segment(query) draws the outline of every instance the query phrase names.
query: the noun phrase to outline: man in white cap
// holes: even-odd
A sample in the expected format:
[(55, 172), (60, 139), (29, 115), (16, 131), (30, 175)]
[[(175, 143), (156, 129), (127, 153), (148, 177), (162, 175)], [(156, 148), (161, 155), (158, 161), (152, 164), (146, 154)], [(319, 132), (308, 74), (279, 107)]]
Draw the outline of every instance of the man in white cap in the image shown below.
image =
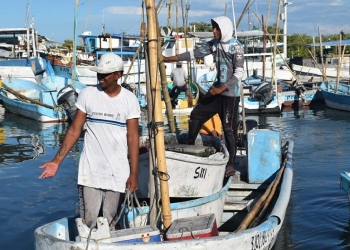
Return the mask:
[[(84, 124), (86, 124), (86, 131), (84, 137), (84, 144), (79, 161), (78, 182), (78, 188), (81, 217), (87, 226), (91, 228), (96, 226), (97, 217), (101, 208), (104, 217), (108, 220), (111, 231), (115, 227), (120, 194), (128, 190), (134, 192), (138, 187), (138, 160), (139, 146), (138, 119), (140, 115), (140, 109), (138, 101), (134, 94), (120, 86), (117, 81), (123, 74), (124, 64), (120, 57), (112, 53), (101, 55), (98, 65), (90, 69), (97, 72), (98, 85), (93, 87), (87, 87), (80, 92), (76, 105), (78, 109), (74, 120), (67, 132), (61, 146), (53, 160), (44, 164), (39, 168), (45, 168), (39, 178), (50, 178), (54, 176), (63, 160), (80, 137)], [(130, 160), (129, 165), (128, 155)]]
[(170, 99), (171, 97), (172, 108), (174, 109), (177, 103), (177, 98), (181, 91), (186, 91), (187, 89), (186, 83), (187, 79), (187, 75), (185, 71), (182, 67), (182, 63), (181, 62), (177, 62), (176, 64), (176, 68), (174, 68), (170, 76), (170, 77), (173, 82), (173, 86), (170, 92), (169, 93)]

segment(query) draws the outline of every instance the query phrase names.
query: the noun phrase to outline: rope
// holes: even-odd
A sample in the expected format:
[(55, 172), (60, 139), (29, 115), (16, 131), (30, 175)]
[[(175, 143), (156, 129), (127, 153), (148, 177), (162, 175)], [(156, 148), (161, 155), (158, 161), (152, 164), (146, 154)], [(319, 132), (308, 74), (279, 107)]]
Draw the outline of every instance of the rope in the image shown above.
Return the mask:
[(193, 229), (192, 231), (193, 226), (193, 222), (191, 222), (191, 227), (190, 231), (187, 227), (183, 227), (178, 230), (181, 232), (181, 236), (179, 240), (181, 240), (183, 236), (184, 230), (185, 228), (187, 231), (188, 233), (189, 231), (193, 239), (196, 239), (200, 237), (196, 237), (193, 233)]
[[(132, 209), (133, 213), (134, 228), (136, 224), (135, 220), (135, 216), (134, 201), (134, 199), (141, 213), (142, 209), (141, 206), (139, 202), (135, 193), (131, 193), (130, 189), (129, 191), (128, 189), (124, 198), (123, 205), (128, 208), (128, 210)], [(120, 210), (119, 215), (118, 214), (118, 213), (113, 217), (109, 224), (109, 228), (111, 226), (114, 221), (119, 221), (121, 217), (123, 210), (124, 209)], [(90, 240), (92, 240), (96, 242), (96, 244), (97, 244), (99, 240), (93, 239), (91, 239), (91, 234), (93, 229), (96, 229), (93, 227), (91, 227), (89, 231), (88, 237), (87, 240), (87, 245), (85, 249), (88, 250), (88, 248)], [(125, 216), (123, 222), (124, 223), (124, 227), (126, 228), (125, 221)]]

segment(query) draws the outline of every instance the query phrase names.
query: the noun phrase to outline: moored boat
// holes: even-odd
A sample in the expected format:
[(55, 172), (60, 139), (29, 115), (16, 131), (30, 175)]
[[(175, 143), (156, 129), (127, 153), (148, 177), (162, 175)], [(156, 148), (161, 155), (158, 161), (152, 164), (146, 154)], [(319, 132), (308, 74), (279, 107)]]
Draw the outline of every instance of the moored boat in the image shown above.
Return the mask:
[(0, 97), (6, 109), (13, 113), (19, 114), (19, 115), (42, 122), (56, 122), (65, 121), (67, 118), (63, 109), (57, 105), (57, 90), (52, 90), (35, 82), (23, 79), (11, 77), (2, 79), (3, 83), (3, 86), (0, 91)]
[[(248, 155), (243, 153), (237, 156), (236, 168), (239, 173), (235, 176), (228, 179), (220, 191), (212, 195), (199, 198), (187, 199), (182, 202), (171, 202), (171, 212), (173, 216), (173, 224), (182, 219), (190, 222), (212, 213), (215, 213), (215, 225), (217, 225), (217, 236), (210, 234), (199, 237), (192, 237), (186, 240), (181, 240), (181, 235), (176, 239), (169, 239), (169, 235), (165, 232), (158, 240), (150, 240), (150, 237), (145, 237), (147, 233), (137, 233), (138, 228), (143, 229), (143, 222), (148, 213), (148, 206), (133, 209), (125, 208), (129, 226), (142, 226), (132, 228), (134, 232), (134, 240), (120, 242), (124, 231), (129, 229), (122, 229), (112, 233), (103, 225), (102, 220), (97, 229), (89, 236), (82, 232), (80, 220), (75, 217), (63, 218), (40, 227), (35, 230), (35, 250), (50, 249), (95, 249), (166, 249), (180, 249), (184, 248), (195, 249), (229, 249), (233, 247), (239, 249), (272, 249), (282, 225), (291, 194), (293, 175), (292, 164), (293, 142), (289, 141), (283, 144), (279, 132), (265, 129), (253, 129), (247, 135), (247, 147)], [(202, 200), (211, 201), (216, 201), (216, 206), (202, 204)], [(186, 225), (191, 233), (191, 224)]]
[(320, 84), (320, 89), (327, 107), (333, 108), (339, 110), (350, 111), (350, 85), (333, 82), (322, 82), (321, 86)]
[[(224, 174), (229, 155), (224, 143), (217, 137), (208, 136), (202, 135), (197, 137), (196, 145), (186, 145), (187, 134), (184, 133), (178, 136), (173, 133), (165, 135), (165, 154), (168, 173), (169, 193), (170, 197), (182, 198), (205, 197), (220, 191), (223, 185)], [(137, 197), (149, 197), (149, 152), (139, 155), (139, 188), (137, 192)], [(148, 137), (142, 136), (140, 139), (141, 146), (145, 145), (148, 149)]]
[(349, 204), (350, 206), (350, 173), (348, 172), (344, 171), (340, 173), (340, 185), (341, 189), (345, 191), (347, 193), (348, 197)]
[[(173, 111), (174, 112), (188, 113), (192, 111), (193, 108), (197, 103), (199, 99), (199, 90), (198, 85), (193, 82), (189, 82), (188, 86), (186, 91), (181, 91), (177, 98), (177, 103), (174, 108)], [(169, 93), (172, 88), (173, 83), (169, 82), (167, 85), (168, 91)], [(166, 106), (164, 101), (162, 103), (162, 107), (164, 113), (166, 110)]]
[[(253, 76), (250, 76), (242, 82), (244, 98), (244, 102), (243, 105), (241, 100), (239, 106), (239, 112), (242, 112), (243, 106), (246, 114), (259, 113), (277, 113), (281, 111), (283, 100), (281, 93), (272, 90), (271, 85), (267, 82), (262, 82), (261, 78), (257, 78)], [(216, 80), (216, 71), (211, 71), (199, 77), (198, 86), (201, 94), (205, 94)]]

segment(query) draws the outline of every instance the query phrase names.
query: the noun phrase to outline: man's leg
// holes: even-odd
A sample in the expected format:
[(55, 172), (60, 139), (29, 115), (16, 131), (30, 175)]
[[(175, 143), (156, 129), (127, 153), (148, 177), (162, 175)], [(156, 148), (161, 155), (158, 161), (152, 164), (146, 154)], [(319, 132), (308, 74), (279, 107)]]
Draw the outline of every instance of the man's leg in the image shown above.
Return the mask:
[(110, 230), (115, 230), (115, 225), (117, 224), (118, 214), (118, 208), (120, 196), (120, 194), (121, 193), (112, 191), (106, 190), (108, 191), (105, 191), (103, 202), (103, 216), (108, 219), (107, 220), (109, 224), (110, 228)]
[(239, 97), (223, 97), (223, 104), (221, 112), (219, 113), (222, 123), (224, 133), (225, 143), (229, 153), (229, 159), (226, 168), (226, 172), (225, 177), (231, 176), (235, 174), (235, 171), (233, 166), (236, 155), (237, 133), (237, 119), (238, 113)]
[(193, 109), (190, 116), (189, 127), (188, 140), (188, 144), (193, 145), (195, 144), (195, 141), (202, 125), (209, 119), (214, 115), (217, 113), (217, 109), (220, 105), (220, 99), (218, 96), (214, 96), (207, 92), (203, 97), (197, 104)]
[(84, 186), (78, 185), (78, 191), (80, 207), (80, 215), (87, 227), (91, 228), (96, 226), (98, 214), (101, 206), (102, 198), (102, 191), (97, 189)]
[(174, 109), (176, 105), (176, 101), (180, 91), (179, 87), (175, 86), (174, 86), (169, 93), (169, 96), (171, 99), (172, 108)]

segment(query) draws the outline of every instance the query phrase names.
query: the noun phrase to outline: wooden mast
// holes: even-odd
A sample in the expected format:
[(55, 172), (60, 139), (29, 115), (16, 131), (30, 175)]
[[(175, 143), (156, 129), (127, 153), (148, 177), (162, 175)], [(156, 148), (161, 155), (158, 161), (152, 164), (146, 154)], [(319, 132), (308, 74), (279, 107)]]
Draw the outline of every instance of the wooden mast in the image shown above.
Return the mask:
[(272, 85), (275, 81), (275, 77), (276, 61), (277, 50), (278, 34), (279, 29), (280, 13), (281, 0), (279, 0), (278, 5), (277, 17), (276, 24), (275, 34), (274, 45), (273, 60), (271, 76), (271, 83)]
[(74, 23), (74, 31), (73, 48), (73, 53), (72, 58), (73, 56), (72, 74), (71, 84), (74, 86), (74, 82), (76, 79), (76, 55), (77, 37), (77, 24), (78, 6), (78, 0), (75, 1), (75, 6)]
[[(149, 62), (150, 78), (151, 88), (155, 98), (154, 112), (155, 128), (158, 131), (155, 135), (156, 142), (157, 158), (158, 168), (160, 173), (166, 174), (167, 172), (165, 157), (164, 138), (164, 122), (162, 114), (160, 87), (160, 83), (158, 74), (158, 47), (157, 24), (156, 9), (154, 0), (146, 0), (146, 4), (148, 27), (148, 48)], [(162, 212), (163, 222), (165, 229), (169, 227), (172, 221), (171, 216), (170, 203), (168, 182), (162, 178), (164, 176), (160, 176), (161, 201), (162, 205)]]

